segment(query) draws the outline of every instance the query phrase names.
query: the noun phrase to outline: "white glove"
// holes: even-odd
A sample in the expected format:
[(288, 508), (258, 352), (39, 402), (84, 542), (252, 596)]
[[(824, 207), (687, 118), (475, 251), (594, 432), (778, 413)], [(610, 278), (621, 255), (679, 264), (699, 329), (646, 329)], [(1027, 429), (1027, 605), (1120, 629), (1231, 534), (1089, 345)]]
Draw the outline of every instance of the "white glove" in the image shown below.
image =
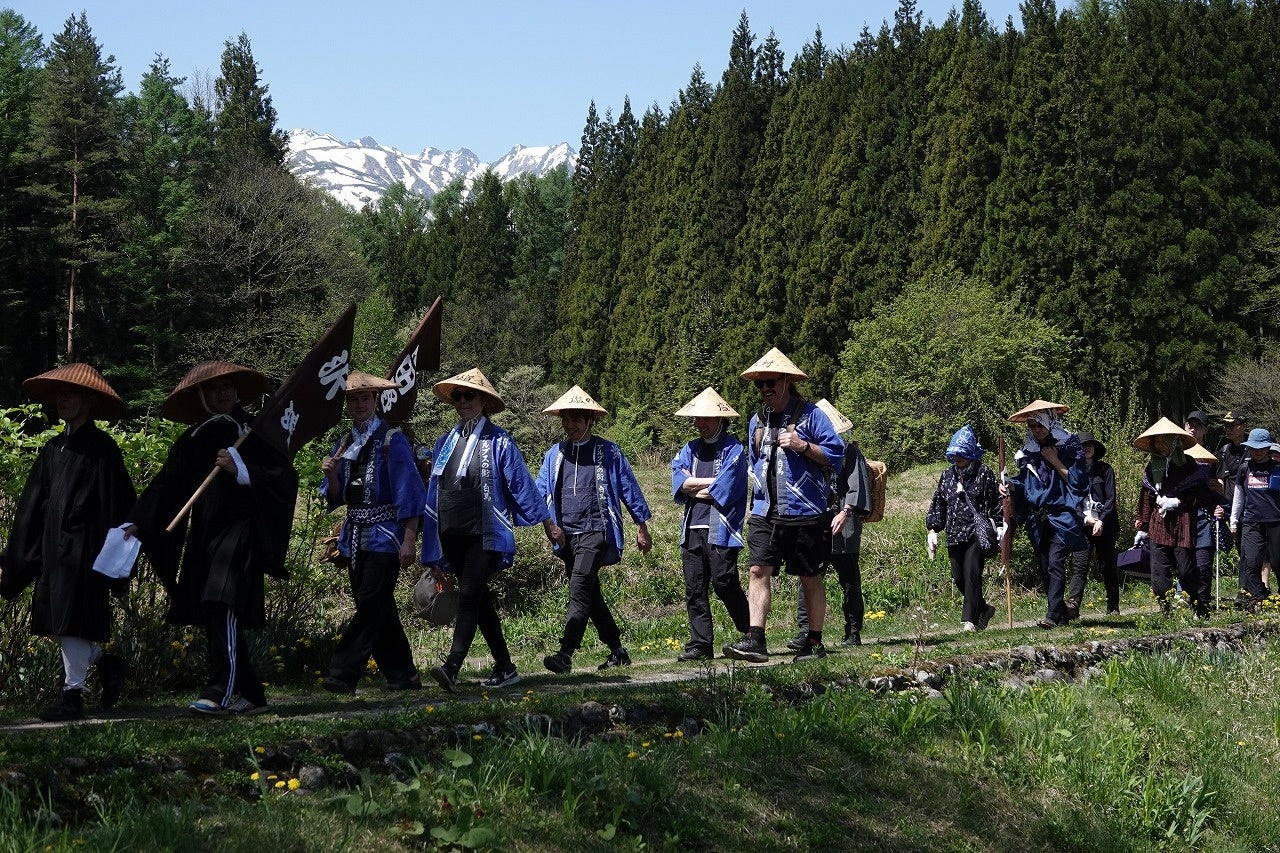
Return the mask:
[(1141, 546), (1149, 537), (1147, 532), (1143, 531), (1138, 531), (1135, 536), (1134, 541), (1134, 547)]
[(928, 554), (931, 561), (935, 559), (938, 546), (938, 535), (936, 531), (929, 530), (927, 539), (928, 543)]
[(1169, 497), (1157, 495), (1155, 499), (1157, 506), (1162, 517), (1169, 511), (1173, 510), (1179, 507), (1181, 503), (1180, 499), (1173, 497)]
[(1006, 532), (1007, 532), (1008, 526), (1005, 522), (1001, 521), (995, 524), (995, 529), (997, 541), (1003, 543)]

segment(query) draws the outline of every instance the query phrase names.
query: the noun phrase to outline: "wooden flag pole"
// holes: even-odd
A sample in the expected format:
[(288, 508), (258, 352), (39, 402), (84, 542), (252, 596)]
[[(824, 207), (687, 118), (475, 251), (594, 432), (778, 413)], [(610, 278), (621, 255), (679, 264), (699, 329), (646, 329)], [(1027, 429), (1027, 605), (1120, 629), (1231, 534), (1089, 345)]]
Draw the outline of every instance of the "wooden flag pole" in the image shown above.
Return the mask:
[[(1002, 515), (1004, 523), (1004, 528), (1001, 539), (1001, 565), (1005, 580), (1007, 615), (1009, 628), (1013, 629), (1012, 602), (1011, 566), (1012, 535), (1013, 531), (1013, 512), (1011, 495), (1006, 494), (1002, 498)], [(998, 440), (998, 460), (1000, 468), (1000, 482), (1007, 487), (1005, 439), (1002, 434)]]
[[(200, 496), (205, 492), (222, 469), (216, 464), (210, 473), (178, 512), (170, 524), (166, 527), (166, 531), (172, 533), (191, 509)], [(245, 429), (232, 447), (238, 449), (250, 433), (251, 429)]]

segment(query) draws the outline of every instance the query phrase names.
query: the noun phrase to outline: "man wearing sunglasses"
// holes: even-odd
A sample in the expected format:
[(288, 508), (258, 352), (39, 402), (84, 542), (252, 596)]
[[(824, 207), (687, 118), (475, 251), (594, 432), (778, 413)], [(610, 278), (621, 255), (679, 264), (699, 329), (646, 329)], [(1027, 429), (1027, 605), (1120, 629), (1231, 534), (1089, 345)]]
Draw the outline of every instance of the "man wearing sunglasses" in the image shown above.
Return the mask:
[(749, 458), (752, 504), (747, 543), (751, 563), (748, 596), (750, 615), (750, 630), (741, 639), (722, 648), (725, 656), (754, 663), (767, 662), (769, 656), (765, 640), (765, 623), (771, 603), (771, 580), (784, 565), (787, 574), (799, 576), (808, 608), (809, 628), (806, 641), (793, 660), (800, 663), (825, 657), (822, 632), (826, 601), (823, 579), (831, 541), (826, 537), (827, 470), (841, 465), (845, 448), (830, 420), (815, 405), (794, 393), (793, 385), (808, 377), (776, 347), (740, 375), (754, 383), (761, 397), (761, 408), (749, 421)]

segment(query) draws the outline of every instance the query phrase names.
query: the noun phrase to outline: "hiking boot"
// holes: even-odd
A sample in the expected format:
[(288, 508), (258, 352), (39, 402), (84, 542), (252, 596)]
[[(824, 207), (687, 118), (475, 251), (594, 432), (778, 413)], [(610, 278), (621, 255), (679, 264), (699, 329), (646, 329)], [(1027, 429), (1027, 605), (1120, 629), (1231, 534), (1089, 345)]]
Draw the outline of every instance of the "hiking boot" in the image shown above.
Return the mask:
[(983, 611), (979, 616), (975, 626), (977, 630), (981, 631), (987, 628), (991, 619), (995, 615), (996, 611), (995, 605), (987, 604)]
[(800, 651), (804, 649), (808, 642), (808, 630), (801, 631), (794, 637), (786, 643), (786, 648), (793, 651)]
[(197, 715), (215, 717), (224, 717), (228, 715), (228, 710), (219, 703), (211, 699), (201, 697), (197, 699), (188, 706), (189, 710)]
[(353, 694), (356, 690), (356, 685), (332, 675), (325, 678), (322, 682), (322, 688), (329, 692), (339, 694)]
[(620, 646), (613, 650), (605, 660), (597, 669), (602, 670), (624, 666), (630, 666), (632, 662), (625, 647)]
[(457, 670), (446, 662), (432, 668), (430, 675), (443, 690), (450, 693), (455, 692), (456, 684)]
[(1046, 617), (1039, 620), (1036, 624), (1040, 628), (1048, 630), (1058, 627), (1060, 623)]
[(561, 651), (544, 658), (544, 667), (553, 673), (558, 674), (565, 674), (570, 672), (572, 668), (571, 656)]
[(806, 643), (806, 647), (793, 657), (793, 663), (800, 663), (823, 659), (827, 656), (827, 651), (823, 643), (820, 642), (816, 643)]
[(107, 709), (114, 707), (121, 694), (129, 671), (129, 667), (126, 661), (118, 655), (110, 654), (103, 654), (99, 659), (96, 666), (100, 681), (101, 691), (100, 703), (102, 708)]
[(725, 645), (722, 649), (725, 656), (733, 659), (756, 663), (767, 663), (769, 656), (765, 642), (753, 640), (749, 635), (744, 636), (734, 643)]
[(225, 710), (226, 714), (232, 716), (251, 716), (265, 713), (268, 709), (267, 703), (264, 700), (260, 705), (242, 696), (237, 696)]
[(500, 688), (515, 685), (521, 681), (521, 677), (513, 663), (510, 663), (505, 666), (500, 668), (495, 666), (493, 673), (482, 681), (483, 685), (488, 688)]
[(1075, 600), (1066, 600), (1064, 604), (1068, 620), (1076, 620), (1080, 618), (1079, 602)]
[(419, 673), (414, 673), (406, 677), (392, 681), (388, 681), (383, 687), (383, 691), (393, 692), (414, 691), (419, 690), (423, 687)]
[(677, 657), (677, 661), (682, 662), (689, 662), (709, 660), (713, 659), (712, 651), (708, 648), (700, 647), (690, 647), (682, 651)]
[(862, 641), (859, 630), (851, 630), (845, 636), (841, 643), (842, 646), (862, 646)]
[(38, 716), (46, 722), (64, 722), (84, 718), (83, 694), (81, 689), (64, 689), (58, 700), (41, 711)]

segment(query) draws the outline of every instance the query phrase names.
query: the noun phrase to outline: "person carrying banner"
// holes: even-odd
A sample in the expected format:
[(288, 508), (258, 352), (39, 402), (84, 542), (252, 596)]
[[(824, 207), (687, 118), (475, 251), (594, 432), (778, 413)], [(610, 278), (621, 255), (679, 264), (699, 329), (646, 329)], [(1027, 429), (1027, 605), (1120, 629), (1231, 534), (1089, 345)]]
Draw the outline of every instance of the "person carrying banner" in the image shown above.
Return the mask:
[(321, 466), (325, 479), (319, 490), (330, 510), (346, 505), (346, 515), (338, 540), (338, 551), (346, 560), (355, 611), (335, 649), (322, 687), (332, 693), (353, 693), (371, 657), (386, 680), (385, 689), (395, 691), (420, 689), (421, 681), (400, 619), (394, 593), (402, 570), (416, 561), (418, 551), (416, 541), (427, 494), (408, 439), (397, 429), (390, 428), (377, 414), (381, 392), (396, 388), (396, 383), (354, 370), (346, 378), (345, 399), (352, 426)]
[(557, 555), (564, 561), (569, 573), (570, 594), (565, 623), (557, 653), (544, 657), (544, 667), (559, 675), (571, 671), (572, 657), (581, 644), (589, 620), (610, 652), (600, 669), (631, 665), (628, 650), (621, 644), (621, 632), (600, 588), (600, 568), (619, 563), (624, 543), (622, 505), (637, 525), (636, 544), (640, 553), (648, 553), (652, 544), (647, 524), (652, 515), (626, 456), (616, 444), (592, 433), (594, 421), (608, 412), (581, 388), (575, 385), (542, 413), (559, 416), (567, 438), (547, 449), (536, 482), (552, 522), (546, 531)]
[[(195, 714), (217, 717), (266, 711), (265, 686), (252, 664), (244, 632), (265, 625), (265, 576), (288, 577), (285, 562), (299, 482), (288, 455), (248, 428), (250, 420), (240, 401), (261, 395), (267, 379), (256, 370), (223, 360), (198, 363), (182, 378), (161, 407), (162, 416), (192, 425), (173, 443), (163, 465), (128, 514), (127, 536), (137, 536), (171, 598), (166, 619), (172, 624), (203, 627), (206, 632), (209, 670), (204, 688), (188, 708)], [(176, 525), (169, 524), (215, 466), (219, 471)]]
[(690, 639), (676, 659), (680, 661), (697, 661), (713, 659), (713, 625), (710, 607), (710, 590), (714, 590), (726, 608), (737, 630), (745, 634), (749, 627), (749, 609), (736, 564), (743, 544), (742, 531), (747, 499), (747, 460), (744, 446), (728, 429), (729, 420), (739, 414), (710, 386), (676, 412), (675, 416), (692, 418), (699, 437), (687, 443), (671, 462), (673, 500), (684, 507), (680, 541)]
[(434, 443), (423, 521), (422, 564), (447, 569), (458, 576), (459, 600), (451, 647), (445, 661), (431, 670), (432, 678), (446, 691), (453, 692), (478, 627), (494, 659), (492, 674), (481, 683), (495, 689), (516, 684), (521, 678), (511, 658), (489, 582), (497, 572), (511, 565), (517, 550), (513, 527), (541, 524), (550, 536), (552, 521), (522, 454), (509, 433), (491, 421), (491, 416), (504, 410), (506, 404), (478, 367), (435, 384), (432, 389), (435, 396), (453, 406), (459, 422)]
[(748, 460), (752, 487), (752, 501), (747, 545), (750, 553), (749, 605), (750, 624), (746, 634), (722, 650), (729, 657), (759, 664), (769, 660), (764, 629), (771, 603), (771, 579), (785, 567), (786, 574), (799, 576), (807, 606), (809, 629), (804, 647), (792, 659), (797, 663), (827, 656), (821, 637), (827, 604), (823, 579), (829, 556), (828, 471), (841, 465), (845, 448), (830, 419), (794, 391), (794, 385), (808, 378), (786, 355), (774, 347), (740, 376), (756, 385), (762, 405), (750, 420)]
[(96, 426), (93, 418), (118, 418), (124, 414), (124, 403), (97, 370), (85, 363), (73, 363), (23, 381), (23, 391), (54, 409), (65, 426), (41, 448), (18, 499), (0, 580), (0, 595), (12, 601), (34, 582), (31, 606), (31, 632), (58, 641), (63, 663), (63, 680), (58, 698), (38, 715), (50, 723), (84, 717), (83, 694), (88, 668), (95, 663), (101, 686), (101, 707), (110, 709), (118, 699), (128, 669), (125, 660), (102, 649), (110, 637), (112, 620), (110, 593), (124, 594), (128, 579), (114, 580), (91, 569), (110, 529), (122, 522), (136, 495), (116, 442)]

